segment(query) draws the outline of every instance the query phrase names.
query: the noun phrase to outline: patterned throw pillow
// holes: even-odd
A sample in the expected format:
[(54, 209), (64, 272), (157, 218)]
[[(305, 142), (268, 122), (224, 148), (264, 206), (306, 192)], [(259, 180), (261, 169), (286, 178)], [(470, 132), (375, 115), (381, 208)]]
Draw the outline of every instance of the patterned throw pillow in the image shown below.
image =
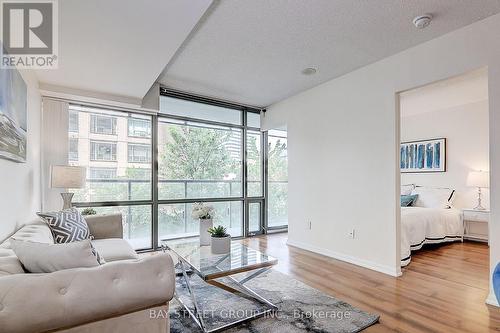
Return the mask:
[(91, 238), (90, 232), (87, 223), (79, 211), (74, 208), (70, 208), (58, 212), (38, 213), (36, 214), (40, 217), (47, 223), (53, 235), (55, 243), (68, 243)]

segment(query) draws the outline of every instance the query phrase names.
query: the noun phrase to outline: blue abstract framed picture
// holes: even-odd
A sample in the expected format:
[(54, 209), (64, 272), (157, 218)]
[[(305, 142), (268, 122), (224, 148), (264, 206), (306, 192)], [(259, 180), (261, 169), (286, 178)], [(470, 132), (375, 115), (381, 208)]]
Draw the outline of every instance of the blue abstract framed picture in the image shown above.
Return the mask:
[(402, 173), (417, 173), (440, 172), (446, 172), (446, 138), (439, 138), (437, 139), (424, 140), (407, 142), (402, 142), (400, 148), (400, 167)]

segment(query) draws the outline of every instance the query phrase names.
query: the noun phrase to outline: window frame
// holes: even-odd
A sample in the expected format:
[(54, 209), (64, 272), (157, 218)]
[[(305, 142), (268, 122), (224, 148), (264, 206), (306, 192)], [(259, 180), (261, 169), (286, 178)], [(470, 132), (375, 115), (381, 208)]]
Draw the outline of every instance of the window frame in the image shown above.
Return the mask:
[[(247, 126), (247, 112), (260, 113), (261, 109), (249, 107), (212, 99), (174, 91), (160, 87), (160, 97), (164, 95), (196, 102), (214, 105), (241, 111), (241, 124), (235, 124), (159, 113), (154, 114), (137, 112), (120, 108), (114, 108), (115, 111), (125, 112), (130, 115), (139, 114), (151, 117), (151, 137), (137, 137), (151, 140), (151, 166), (151, 199), (145, 200), (108, 201), (96, 202), (75, 202), (74, 206), (79, 208), (90, 207), (135, 206), (150, 206), (152, 214), (151, 229), (151, 248), (138, 249), (138, 251), (146, 251), (157, 250), (161, 247), (158, 237), (158, 209), (160, 205), (205, 202), (228, 202), (239, 201), (242, 205), (242, 236), (237, 238), (247, 237), (266, 232), (266, 202), (265, 198), (266, 192), (266, 149), (266, 133), (257, 128)], [(177, 120), (241, 129), (242, 175), (242, 195), (237, 197), (223, 197), (180, 199), (159, 200), (158, 195), (158, 127), (160, 118), (169, 118)], [(261, 145), (262, 189), (261, 195), (257, 197), (248, 197), (247, 169), (247, 134), (249, 130), (261, 133)], [(249, 232), (248, 223), (249, 203), (259, 202), (261, 209), (261, 230), (257, 232)], [(117, 142), (88, 138), (90, 142), (115, 144), (115, 160), (104, 162), (117, 162), (118, 148)], [(132, 137), (130, 131), (127, 121), (127, 135)], [(91, 126), (89, 132), (94, 134), (107, 135), (102, 133), (94, 133)], [(103, 110), (114, 110), (104, 106)], [(118, 130), (115, 125), (114, 136)], [(89, 159), (94, 162), (102, 160)], [(127, 162), (128, 160), (128, 144), (127, 146)], [(91, 116), (96, 113), (88, 112)]]

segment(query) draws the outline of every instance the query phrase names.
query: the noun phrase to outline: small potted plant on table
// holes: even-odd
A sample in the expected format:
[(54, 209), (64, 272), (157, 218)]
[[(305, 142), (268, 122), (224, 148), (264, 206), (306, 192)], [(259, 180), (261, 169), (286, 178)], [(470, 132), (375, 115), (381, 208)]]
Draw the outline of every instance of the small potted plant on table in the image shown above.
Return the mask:
[(226, 228), (222, 226), (217, 226), (209, 229), (208, 232), (211, 236), (211, 249), (212, 253), (217, 254), (225, 254), (230, 252), (231, 246), (231, 236), (226, 232)]

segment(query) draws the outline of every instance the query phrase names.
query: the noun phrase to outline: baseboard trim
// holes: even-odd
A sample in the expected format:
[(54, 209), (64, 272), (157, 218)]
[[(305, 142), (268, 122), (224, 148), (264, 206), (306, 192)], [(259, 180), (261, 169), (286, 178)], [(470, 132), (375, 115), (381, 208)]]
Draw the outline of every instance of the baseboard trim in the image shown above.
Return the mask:
[(305, 243), (288, 239), (286, 244), (288, 245), (323, 255), (346, 262), (369, 269), (389, 275), (395, 277), (401, 276), (401, 272), (396, 269), (396, 268), (384, 265), (381, 265), (377, 263), (348, 255), (326, 249), (315, 246)]
[(488, 296), (485, 302), (487, 303), (485, 304), (491, 305), (496, 307), (500, 307), (499, 303), (498, 302), (494, 293), (492, 291)]

